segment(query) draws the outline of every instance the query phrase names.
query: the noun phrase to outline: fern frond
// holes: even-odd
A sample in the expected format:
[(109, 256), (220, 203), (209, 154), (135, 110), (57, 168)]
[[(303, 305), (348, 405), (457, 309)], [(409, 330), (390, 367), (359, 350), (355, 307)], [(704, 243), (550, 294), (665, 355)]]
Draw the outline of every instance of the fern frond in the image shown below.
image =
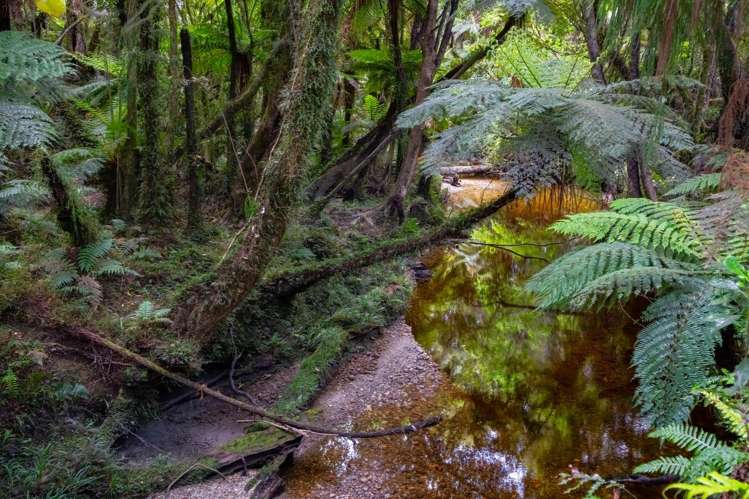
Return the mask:
[(697, 176), (677, 185), (667, 192), (666, 195), (671, 197), (678, 196), (693, 195), (716, 190), (720, 185), (721, 177), (721, 173), (712, 173)]
[(690, 460), (683, 456), (662, 456), (654, 460), (639, 465), (634, 469), (634, 473), (642, 473), (668, 475), (678, 476), (681, 477), (685, 476), (690, 465)]
[(653, 249), (661, 249), (671, 254), (698, 259), (702, 256), (701, 250), (702, 245), (693, 238), (694, 231), (685, 230), (683, 225), (674, 223), (669, 220), (653, 220), (642, 214), (628, 214), (613, 212), (594, 212), (571, 215), (553, 224), (550, 229), (567, 236), (585, 238), (595, 242), (605, 241), (607, 242), (622, 241)]
[(732, 494), (743, 499), (749, 499), (749, 483), (742, 482), (716, 472), (713, 472), (708, 475), (697, 479), (695, 483), (678, 483), (670, 485), (664, 489), (664, 492), (671, 490), (686, 493), (686, 499), (697, 499), (701, 498), (706, 499), (724, 494)]
[(0, 81), (4, 82), (9, 80), (22, 81), (35, 81), (52, 78), (62, 78), (70, 75), (73, 70), (71, 65), (63, 61), (65, 51), (58, 45), (34, 38), (27, 33), (16, 31), (2, 31), (0, 37)]
[(53, 123), (49, 116), (40, 109), (31, 105), (16, 103), (5, 100), (0, 100), (0, 151), (11, 149), (33, 148), (50, 145), (57, 137)]
[(697, 453), (710, 449), (727, 447), (722, 443), (712, 434), (697, 427), (686, 424), (678, 423), (673, 423), (657, 429), (647, 435), (652, 438), (656, 438), (670, 443), (688, 452)]
[(742, 412), (726, 403), (718, 394), (706, 389), (702, 389), (697, 392), (702, 396), (706, 403), (716, 408), (722, 419), (727, 425), (728, 429), (735, 434), (745, 440), (749, 440), (749, 436), (748, 425), (749, 423)]
[(97, 276), (106, 276), (110, 277), (114, 276), (131, 275), (139, 275), (138, 273), (128, 268), (118, 261), (113, 259), (108, 259), (98, 263), (95, 268), (91, 272), (92, 275)]
[(713, 289), (707, 281), (695, 291), (679, 290), (665, 295), (651, 304), (642, 316), (649, 323), (638, 335), (633, 356), (633, 363), (639, 384), (635, 398), (643, 413), (653, 419), (656, 425), (685, 421), (696, 401), (693, 388), (706, 382), (711, 370), (715, 366), (714, 351), (721, 340), (720, 330), (735, 321), (735, 313), (722, 294), (722, 290)]
[(634, 268), (689, 270), (693, 268), (690, 264), (665, 257), (654, 250), (620, 242), (596, 244), (567, 254), (559, 258), (534, 275), (525, 287), (539, 297), (538, 307), (550, 309), (567, 306), (574, 297), (598, 278), (613, 272)]
[(111, 238), (103, 238), (96, 242), (82, 247), (79, 251), (77, 259), (78, 267), (84, 272), (90, 272), (95, 269), (100, 258), (108, 254), (114, 246), (114, 240)]

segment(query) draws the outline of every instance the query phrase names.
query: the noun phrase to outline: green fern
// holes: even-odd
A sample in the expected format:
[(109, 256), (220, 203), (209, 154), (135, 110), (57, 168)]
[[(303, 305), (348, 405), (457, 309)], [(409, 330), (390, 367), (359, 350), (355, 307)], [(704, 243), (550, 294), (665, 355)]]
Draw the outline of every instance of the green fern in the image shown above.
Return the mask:
[(620, 242), (597, 244), (566, 254), (534, 275), (527, 283), (527, 289), (539, 297), (538, 304), (541, 308), (556, 309), (568, 307), (575, 298), (587, 287), (597, 279), (611, 273), (636, 267), (640, 268), (682, 270), (695, 269), (691, 264), (666, 257), (654, 250)]
[(623, 241), (653, 249), (660, 249), (676, 255), (698, 259), (702, 256), (702, 245), (699, 241), (694, 239), (694, 231), (686, 230), (681, 226), (668, 220), (649, 219), (646, 215), (611, 212), (595, 212), (571, 215), (552, 225), (551, 229), (561, 234), (572, 237), (582, 237), (594, 242), (606, 242)]
[(742, 482), (716, 472), (713, 472), (708, 475), (697, 479), (695, 483), (678, 483), (667, 486), (664, 491), (674, 491), (686, 493), (685, 499), (705, 498), (704, 499), (725, 494), (733, 494), (733, 497), (739, 497), (743, 499), (749, 499), (749, 483)]
[(711, 370), (715, 366), (714, 351), (721, 340), (720, 330), (735, 321), (735, 312), (727, 302), (722, 291), (710, 287), (709, 282), (706, 282), (696, 291), (680, 290), (669, 293), (653, 302), (644, 313), (643, 318), (649, 324), (639, 333), (633, 356), (633, 362), (639, 384), (636, 394), (636, 400), (643, 412), (651, 417), (656, 425), (685, 421), (696, 401), (693, 388), (706, 382)]
[(702, 396), (705, 402), (709, 405), (715, 407), (724, 423), (726, 423), (727, 428), (736, 435), (746, 441), (749, 440), (749, 432), (747, 426), (748, 422), (745, 414), (737, 408), (730, 405), (720, 394), (708, 389), (700, 389), (697, 393)]
[(679, 184), (667, 192), (665, 196), (683, 196), (687, 195), (700, 194), (711, 191), (717, 190), (720, 184), (721, 178), (721, 173), (711, 173), (697, 176)]
[(81, 271), (86, 272), (92, 272), (96, 267), (100, 259), (109, 253), (112, 249), (114, 245), (114, 240), (110, 237), (105, 237), (96, 242), (80, 248), (77, 258), (77, 264)]
[(674, 423), (655, 430), (647, 436), (659, 439), (670, 443), (686, 451), (694, 453), (701, 452), (708, 449), (713, 449), (719, 447), (724, 447), (714, 435), (696, 427), (680, 423)]
[(171, 312), (171, 308), (157, 308), (150, 300), (144, 300), (133, 313), (127, 317), (128, 329), (134, 329), (146, 325), (162, 326), (171, 324), (171, 321), (168, 316)]
[(35, 106), (4, 100), (0, 93), (0, 151), (12, 149), (35, 148), (49, 145), (55, 141), (57, 137), (53, 123), (50, 117), (40, 109)]
[(121, 262), (114, 259), (107, 259), (96, 264), (95, 268), (91, 271), (91, 275), (98, 276), (104, 276), (108, 277), (128, 275), (139, 275), (138, 273), (124, 266)]
[(690, 465), (690, 459), (684, 456), (662, 456), (649, 462), (639, 465), (633, 469), (634, 473), (638, 473), (675, 476), (686, 476)]

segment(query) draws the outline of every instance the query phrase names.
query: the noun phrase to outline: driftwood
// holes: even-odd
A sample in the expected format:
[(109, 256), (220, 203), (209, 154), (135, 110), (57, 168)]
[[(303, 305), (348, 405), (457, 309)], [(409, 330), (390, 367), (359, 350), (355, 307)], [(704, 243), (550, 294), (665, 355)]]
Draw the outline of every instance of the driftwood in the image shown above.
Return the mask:
[(442, 419), (438, 416), (433, 416), (421, 421), (399, 427), (367, 432), (341, 431), (322, 427), (293, 420), (274, 414), (267, 410), (228, 396), (203, 384), (198, 383), (170, 371), (150, 360), (90, 330), (82, 328), (71, 328), (66, 331), (72, 335), (83, 338), (95, 344), (103, 346), (121, 355), (162, 376), (195, 390), (202, 395), (206, 395), (256, 415), (276, 426), (288, 431), (302, 434), (309, 433), (356, 438), (370, 438), (411, 433), (438, 424)]

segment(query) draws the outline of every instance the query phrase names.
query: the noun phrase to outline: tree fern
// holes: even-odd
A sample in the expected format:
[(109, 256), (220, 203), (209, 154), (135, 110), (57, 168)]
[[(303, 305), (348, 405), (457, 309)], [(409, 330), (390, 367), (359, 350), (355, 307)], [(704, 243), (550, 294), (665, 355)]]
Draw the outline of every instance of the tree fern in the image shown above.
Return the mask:
[(686, 421), (695, 402), (694, 387), (705, 383), (715, 363), (714, 350), (721, 340), (720, 331), (735, 320), (735, 311), (728, 303), (723, 290), (712, 289), (706, 281), (697, 291), (679, 290), (667, 294), (653, 302), (643, 314), (643, 319), (649, 323), (638, 335), (633, 357), (636, 375), (639, 382), (635, 398), (643, 413), (649, 416), (656, 425)]
[(449, 129), (438, 136), (425, 151), (425, 168), (430, 171), (445, 161), (463, 155), (467, 149), (473, 154), (486, 154), (486, 148), (498, 141), (508, 144), (520, 139), (539, 121), (546, 124), (548, 133), (557, 137), (555, 144), (562, 144), (568, 153), (575, 148), (586, 150), (600, 178), (611, 178), (613, 172), (621, 169), (624, 162), (634, 154), (652, 148), (652, 160), (649, 166), (659, 171), (664, 178), (677, 181), (686, 176), (686, 167), (674, 157), (674, 152), (691, 149), (694, 145), (690, 135), (674, 122), (632, 106), (615, 104), (604, 93), (568, 92), (558, 88), (510, 88), (496, 81), (468, 81), (448, 82), (438, 87), (425, 102), (401, 114), (398, 119), (398, 126), (405, 128), (421, 125), (431, 118), (452, 118), (458, 131), (451, 133)]

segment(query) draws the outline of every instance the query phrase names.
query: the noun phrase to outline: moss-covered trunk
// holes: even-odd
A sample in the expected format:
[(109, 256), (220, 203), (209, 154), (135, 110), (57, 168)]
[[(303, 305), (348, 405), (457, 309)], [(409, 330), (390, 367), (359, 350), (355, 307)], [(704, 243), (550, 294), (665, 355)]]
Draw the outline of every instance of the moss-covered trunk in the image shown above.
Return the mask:
[(180, 334), (202, 341), (208, 340), (221, 322), (242, 302), (254, 287), (284, 234), (290, 212), (297, 198), (298, 187), (310, 155), (313, 151), (323, 124), (325, 106), (330, 100), (336, 79), (335, 56), (338, 39), (338, 22), (340, 11), (340, 0), (316, 0), (309, 3), (302, 17), (304, 23), (301, 36), (295, 41), (294, 53), (298, 55), (289, 81), (283, 93), (285, 100), (283, 104), (285, 111), (278, 140), (270, 155), (261, 178), (262, 188), (256, 200), (257, 210), (237, 239), (236, 247), (217, 269), (212, 280), (198, 284), (187, 291), (184, 301), (174, 310), (174, 326)]

